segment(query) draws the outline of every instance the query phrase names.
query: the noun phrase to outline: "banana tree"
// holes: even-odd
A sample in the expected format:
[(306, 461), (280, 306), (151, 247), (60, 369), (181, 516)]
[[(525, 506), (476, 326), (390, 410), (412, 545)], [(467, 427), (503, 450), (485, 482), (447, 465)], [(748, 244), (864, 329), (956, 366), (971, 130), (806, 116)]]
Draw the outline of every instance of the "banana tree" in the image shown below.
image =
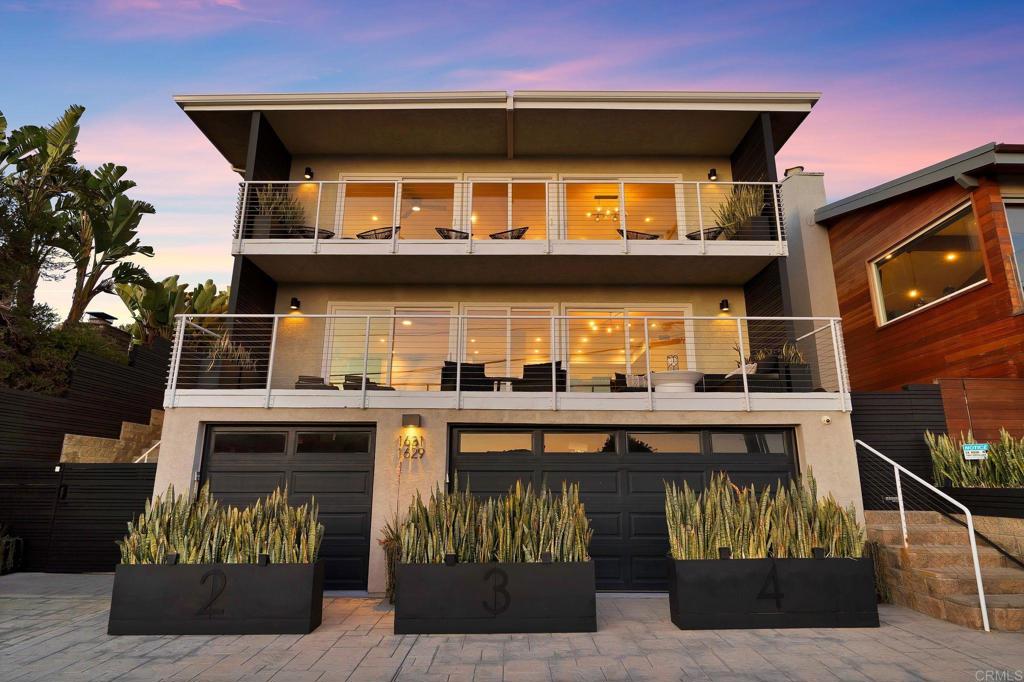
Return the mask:
[(212, 280), (195, 286), (190, 292), (187, 284), (179, 284), (177, 274), (158, 282), (146, 284), (123, 283), (114, 285), (115, 290), (128, 309), (134, 320), (131, 332), (135, 343), (150, 343), (158, 337), (170, 339), (173, 334), (175, 315), (188, 313), (197, 314), (219, 314), (228, 312), (229, 289), (219, 290)]
[(137, 235), (138, 228), (144, 215), (156, 213), (149, 203), (128, 198), (126, 192), (137, 185), (132, 181), (123, 179), (127, 168), (109, 163), (101, 166), (91, 173), (83, 171), (81, 181), (72, 197), (60, 203), (61, 208), (69, 209), (73, 226), (59, 243), (72, 259), (75, 276), (75, 285), (72, 301), (65, 324), (78, 322), (91, 302), (99, 293), (114, 293), (115, 284), (150, 284), (151, 280), (146, 270), (128, 259), (134, 256), (153, 257), (153, 247), (143, 245)]

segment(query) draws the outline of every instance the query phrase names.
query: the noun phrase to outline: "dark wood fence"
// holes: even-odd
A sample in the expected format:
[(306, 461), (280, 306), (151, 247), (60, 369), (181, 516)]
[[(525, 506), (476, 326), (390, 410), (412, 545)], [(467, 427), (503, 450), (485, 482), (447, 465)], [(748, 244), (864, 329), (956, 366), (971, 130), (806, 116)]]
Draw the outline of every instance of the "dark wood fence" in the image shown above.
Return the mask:
[(134, 347), (129, 353), (129, 361), (127, 365), (82, 353), (75, 358), (69, 387), (65, 395), (59, 397), (23, 391), (0, 389), (0, 466), (30, 462), (56, 465), (59, 461), (64, 435), (68, 433), (113, 438), (119, 436), (122, 421), (149, 423), (150, 409), (161, 409), (169, 359), (169, 344), (162, 340), (152, 347)]
[(58, 572), (111, 571), (120, 559), (116, 542), (124, 536), (127, 523), (143, 511), (146, 499), (152, 494), (156, 464), (88, 464), (30, 465), (0, 466), (0, 519), (10, 525), (12, 534), (23, 539), (24, 551), (20, 570)]
[[(854, 437), (866, 443), (929, 482), (932, 482), (931, 458), (924, 439), (924, 432), (946, 433), (946, 423), (941, 391), (938, 385), (911, 385), (900, 391), (852, 393), (853, 410), (851, 414)], [(896, 495), (892, 469), (875, 456), (858, 448), (858, 461), (865, 509), (888, 509), (892, 507), (890, 498)]]

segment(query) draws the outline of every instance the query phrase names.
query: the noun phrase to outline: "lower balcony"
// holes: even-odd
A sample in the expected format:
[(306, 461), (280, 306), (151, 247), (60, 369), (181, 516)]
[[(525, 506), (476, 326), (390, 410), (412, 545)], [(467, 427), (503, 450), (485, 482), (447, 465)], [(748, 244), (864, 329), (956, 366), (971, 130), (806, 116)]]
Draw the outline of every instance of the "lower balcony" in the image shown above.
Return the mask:
[(631, 312), (625, 315), (551, 314), (488, 316), (453, 314), (381, 315), (231, 315), (179, 316), (165, 404), (169, 407), (309, 407), (540, 410), (694, 410), (723, 411), (784, 410), (848, 410), (850, 405), (839, 319), (830, 318), (682, 317)]

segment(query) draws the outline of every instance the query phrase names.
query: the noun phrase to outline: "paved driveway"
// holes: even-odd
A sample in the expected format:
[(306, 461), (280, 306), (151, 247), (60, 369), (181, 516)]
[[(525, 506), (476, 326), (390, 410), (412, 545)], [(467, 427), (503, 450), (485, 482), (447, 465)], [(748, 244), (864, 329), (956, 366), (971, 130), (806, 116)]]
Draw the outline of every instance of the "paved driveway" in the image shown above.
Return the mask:
[(266, 636), (110, 637), (105, 634), (111, 575), (16, 574), (0, 578), (0, 680), (323, 680), (690, 680), (932, 680), (955, 681), (1024, 680), (1024, 639), (1021, 634), (973, 632), (899, 607), (883, 606), (881, 629), (823, 630), (679, 631), (669, 620), (665, 596), (600, 595), (598, 599), (599, 633), (589, 634), (435, 636), (392, 635), (392, 612), (377, 599), (337, 596), (326, 600), (323, 626), (309, 636)]

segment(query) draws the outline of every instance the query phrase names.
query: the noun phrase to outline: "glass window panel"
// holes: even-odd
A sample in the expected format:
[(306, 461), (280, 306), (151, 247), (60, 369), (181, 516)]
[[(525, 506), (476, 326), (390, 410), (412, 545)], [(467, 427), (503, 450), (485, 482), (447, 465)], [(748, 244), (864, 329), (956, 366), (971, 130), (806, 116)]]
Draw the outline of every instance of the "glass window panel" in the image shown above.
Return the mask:
[(628, 434), (628, 445), (630, 453), (674, 453), (701, 454), (701, 436), (699, 432), (679, 433), (644, 432), (633, 432)]
[[(454, 328), (448, 309), (396, 308), (395, 312), (393, 349), (392, 353), (390, 385), (398, 390), (416, 390), (420, 391), (439, 390), (442, 368), (445, 360), (449, 360)], [(441, 317), (415, 317), (424, 315), (435, 315)]]
[(1011, 203), (1006, 205), (1006, 211), (1015, 257), (1015, 261), (1018, 284), (1024, 287), (1024, 203), (1019, 203), (1015, 204)]
[(621, 240), (622, 236), (619, 232), (619, 183), (572, 183), (565, 183), (565, 218), (568, 240)]
[(471, 221), (474, 239), (487, 239), (489, 234), (495, 233), (509, 229), (508, 222), (508, 183), (472, 183), (472, 206)]
[[(342, 234), (347, 237), (354, 237), (358, 233), (368, 230), (391, 226), (393, 221), (394, 203), (394, 183), (373, 183), (351, 182), (343, 185), (344, 199), (344, 206), (342, 222)], [(327, 187), (322, 191), (327, 192)]]
[(630, 235), (631, 238), (643, 238), (647, 235), (656, 235), (661, 239), (677, 239), (678, 229), (676, 207), (675, 185), (671, 183), (626, 183), (625, 188), (625, 204), (628, 229), (642, 234)]
[(522, 378), (524, 365), (542, 364), (551, 362), (551, 351), (550, 347), (551, 333), (550, 310), (535, 310), (512, 308), (510, 314), (514, 317), (510, 321), (510, 376)]
[[(466, 336), (463, 363), (483, 364), (485, 373), (493, 378), (507, 376), (508, 360), (508, 308), (467, 308), (465, 324)], [(477, 376), (472, 373), (467, 373), (472, 377)], [(472, 378), (463, 380), (472, 382)]]
[(712, 450), (714, 454), (785, 454), (785, 435), (780, 432), (720, 432), (711, 434)]
[(611, 388), (611, 382), (616, 373), (627, 374), (626, 349), (626, 328), (621, 311), (597, 311), (577, 310), (569, 312), (567, 345), (571, 390), (586, 392), (608, 392)]
[[(356, 317), (329, 318), (327, 322), (331, 341), (328, 362), (328, 383), (342, 385), (347, 378), (361, 386), (364, 360), (364, 350), (367, 350), (366, 364), (367, 380), (379, 384), (388, 384), (388, 360), (391, 346), (393, 322), (390, 309), (338, 311), (338, 314), (351, 315)], [(358, 315), (371, 315), (370, 324), (370, 341), (367, 349), (365, 337), (366, 331), (366, 318)]]
[(560, 433), (543, 433), (543, 445), (545, 453), (598, 453), (605, 452), (614, 453), (616, 450), (614, 434), (609, 432), (600, 432)]
[(213, 450), (216, 453), (284, 454), (285, 450), (287, 437), (287, 433), (251, 432), (215, 432)]
[(971, 285), (985, 280), (986, 276), (975, 218), (969, 205), (944, 221), (935, 228), (891, 252), (875, 262), (878, 278), (884, 320), (893, 320)]
[(368, 453), (370, 444), (370, 434), (366, 432), (338, 431), (316, 431), (314, 432), (298, 432), (297, 437), (296, 453), (300, 454), (313, 453)]
[[(647, 339), (650, 345), (650, 367), (652, 372), (668, 371), (670, 357), (675, 356), (680, 371), (688, 369), (686, 342), (686, 322), (681, 319), (647, 319)], [(630, 373), (645, 373), (647, 361), (644, 332), (642, 321), (629, 320), (628, 324), (629, 334), (629, 353)], [(683, 311), (629, 311), (629, 318), (653, 317), (662, 318), (677, 316), (683, 317)]]
[(512, 224), (509, 228), (529, 227), (522, 239), (546, 239), (547, 235), (546, 190), (544, 183), (512, 183), (511, 187), (512, 201)]
[(402, 187), (400, 220), (401, 230), (398, 238), (405, 239), (435, 240), (440, 238), (435, 228), (458, 228), (453, 224), (454, 210), (454, 183), (403, 182)]
[(512, 433), (483, 433), (461, 432), (459, 436), (459, 451), (463, 453), (532, 453), (532, 433), (528, 432)]

